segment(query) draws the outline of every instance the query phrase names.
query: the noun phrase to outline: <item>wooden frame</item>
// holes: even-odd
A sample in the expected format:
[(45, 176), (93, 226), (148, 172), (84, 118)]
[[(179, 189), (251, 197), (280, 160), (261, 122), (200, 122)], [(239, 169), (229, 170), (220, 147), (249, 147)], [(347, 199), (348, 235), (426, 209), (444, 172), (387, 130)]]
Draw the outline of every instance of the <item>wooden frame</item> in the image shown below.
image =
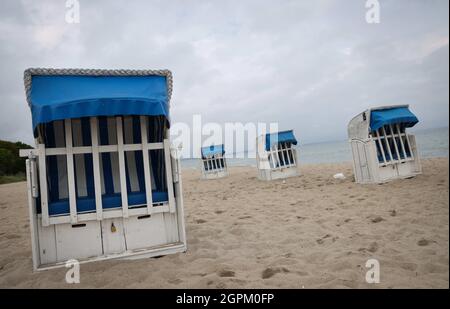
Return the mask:
[[(164, 212), (175, 212), (175, 200), (171, 166), (170, 142), (166, 139), (162, 142), (148, 143), (147, 133), (148, 123), (146, 116), (141, 116), (141, 135), (142, 139), (140, 144), (124, 144), (123, 135), (122, 117), (118, 115), (115, 119), (117, 134), (117, 145), (99, 145), (98, 134), (98, 117), (90, 117), (91, 141), (91, 146), (74, 147), (72, 141), (72, 124), (70, 119), (64, 119), (66, 147), (46, 148), (44, 144), (38, 144), (37, 149), (25, 150), (21, 151), (21, 156), (38, 157), (39, 171), (47, 171), (46, 156), (65, 155), (67, 159), (67, 168), (70, 215), (49, 216), (48, 203), (48, 191), (46, 173), (39, 172), (39, 181), (41, 188), (41, 214), (42, 226), (67, 223), (75, 224), (86, 221), (135, 216)], [(96, 211), (87, 213), (77, 213), (75, 183), (74, 154), (92, 154), (95, 198)], [(102, 208), (101, 176), (100, 167), (100, 154), (118, 152), (122, 208), (107, 210)], [(143, 157), (146, 198), (146, 207), (136, 208), (129, 208), (126, 179), (125, 156), (125, 151), (142, 151)], [(164, 149), (164, 158), (166, 166), (166, 178), (168, 197), (168, 202), (157, 203), (158, 207), (153, 203), (151, 189), (150, 159), (149, 150)]]
[(201, 159), (202, 166), (201, 167), (202, 173), (202, 177), (206, 179), (218, 178), (223, 177), (227, 175), (227, 166), (226, 159), (223, 154), (219, 153), (218, 154), (212, 155), (206, 157)]
[[(394, 125), (388, 125), (389, 130), (389, 134), (386, 133), (386, 125), (374, 131), (371, 137), (374, 142), (378, 145), (377, 149), (380, 152), (382, 160), (379, 164), (379, 166), (385, 166), (414, 160), (414, 155), (411, 149), (411, 145), (408, 134), (407, 134), (405, 129), (401, 130), (399, 123)], [(390, 139), (393, 145), (394, 145), (393, 150), (389, 141)], [(395, 153), (397, 158), (394, 158), (393, 153)], [(400, 148), (397, 142), (397, 139), (400, 143)], [(409, 155), (406, 151), (406, 147), (409, 151)], [(387, 149), (387, 155), (385, 150), (385, 149)]]
[[(297, 166), (296, 157), (296, 151), (292, 144), (288, 146), (286, 143), (280, 143), (273, 146), (268, 152), (268, 157), (270, 165), (271, 170), (279, 170), (287, 168), (295, 167)], [(292, 162), (291, 160), (292, 157)]]
[(279, 179), (283, 179), (297, 176), (299, 175), (298, 166), (297, 150), (292, 143), (283, 142), (272, 145), (269, 150), (266, 150), (266, 133), (257, 137), (256, 142), (256, 155), (258, 175), (258, 179), (268, 181)]

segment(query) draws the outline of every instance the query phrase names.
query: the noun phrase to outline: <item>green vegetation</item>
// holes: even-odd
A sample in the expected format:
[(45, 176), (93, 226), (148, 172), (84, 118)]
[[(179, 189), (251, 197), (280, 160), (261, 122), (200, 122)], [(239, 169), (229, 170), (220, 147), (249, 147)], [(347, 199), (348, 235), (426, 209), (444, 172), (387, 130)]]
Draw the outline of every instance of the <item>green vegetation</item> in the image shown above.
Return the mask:
[(17, 142), (15, 143), (7, 141), (0, 140), (0, 184), (1, 184), (26, 180), (25, 173), (25, 162), (26, 158), (19, 158), (19, 149), (28, 149), (33, 148), (28, 145), (21, 142)]

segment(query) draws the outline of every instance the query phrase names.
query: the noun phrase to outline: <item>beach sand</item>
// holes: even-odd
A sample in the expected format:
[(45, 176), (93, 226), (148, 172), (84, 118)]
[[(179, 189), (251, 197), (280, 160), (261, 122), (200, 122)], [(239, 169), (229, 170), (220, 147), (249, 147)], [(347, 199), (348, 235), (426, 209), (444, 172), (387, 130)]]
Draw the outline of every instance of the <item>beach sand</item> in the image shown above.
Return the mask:
[[(112, 260), (81, 265), (81, 283), (74, 285), (65, 284), (65, 268), (32, 273), (29, 225), (25, 183), (0, 185), (0, 287), (51, 288), (259, 288), (449, 288), (449, 192), (448, 157), (422, 160), (424, 174), (412, 179), (400, 180), (381, 185), (358, 185), (354, 183), (350, 163), (310, 165), (300, 166), (300, 177), (270, 182), (258, 181), (255, 168), (230, 168), (228, 178), (206, 181), (200, 179), (200, 170), (183, 170), (183, 179), (188, 248), (186, 253), (133, 261)], [(380, 261), (380, 284), (365, 283), (366, 262), (370, 257)], [(344, 180), (336, 180), (331, 176), (341, 171), (348, 177)]]

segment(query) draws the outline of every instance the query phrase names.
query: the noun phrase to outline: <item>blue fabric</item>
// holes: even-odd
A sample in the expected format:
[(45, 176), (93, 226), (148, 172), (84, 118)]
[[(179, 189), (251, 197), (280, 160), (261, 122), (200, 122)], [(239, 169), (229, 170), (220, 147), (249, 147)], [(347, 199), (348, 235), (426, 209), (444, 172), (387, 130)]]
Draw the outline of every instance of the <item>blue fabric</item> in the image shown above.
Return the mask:
[[(87, 154), (87, 152), (84, 156), (84, 162), (86, 178), (86, 182), (87, 196), (91, 197), (95, 196), (94, 175), (94, 165), (92, 157), (92, 154)], [(89, 118), (81, 118), (81, 129), (83, 141), (83, 146), (92, 146), (91, 131), (91, 126)]]
[(284, 131), (275, 133), (267, 133), (266, 136), (266, 142), (265, 147), (266, 151), (269, 151), (272, 147), (273, 146), (279, 143), (291, 143), (295, 145), (297, 145), (297, 141), (293, 133), (293, 129), (288, 131)]
[[(49, 216), (65, 215), (70, 213), (70, 208), (68, 199), (63, 199), (56, 202), (49, 203)], [(95, 198), (86, 197), (77, 198), (77, 213), (92, 212), (96, 210), (95, 203)], [(115, 194), (106, 196), (107, 195), (102, 196), (103, 209), (121, 208), (122, 203), (121, 202), (121, 196), (119, 192)], [(136, 192), (138, 193), (132, 193), (127, 197), (130, 203), (130, 208), (134, 208), (131, 205), (146, 205), (146, 198), (145, 193)], [(168, 202), (168, 196), (167, 192), (152, 191), (152, 195), (153, 203)]]
[(224, 145), (212, 145), (210, 146), (201, 148), (201, 153), (203, 158), (219, 154), (225, 154)]
[(406, 107), (399, 107), (395, 108), (378, 110), (371, 111), (370, 124), (370, 130), (374, 131), (386, 125), (397, 124), (401, 124), (407, 127), (412, 127), (419, 122), (418, 118)]
[[(125, 155), (126, 177), (127, 184), (128, 202), (129, 206), (146, 203), (145, 194), (145, 177), (144, 172), (142, 151), (133, 151), (135, 158), (136, 172), (138, 179), (139, 191), (131, 192), (130, 172), (128, 168), (128, 159)], [(141, 143), (141, 136), (140, 121), (139, 117), (135, 116), (132, 121), (133, 139), (133, 144)], [(144, 198), (143, 202), (139, 199), (134, 198), (135, 193), (143, 193)]]
[[(58, 171), (57, 156), (47, 156), (46, 159), (47, 171), (48, 183), (49, 189), (48, 187), (49, 194), (48, 199), (49, 197), (49, 202), (57, 201), (59, 200)], [(54, 124), (50, 122), (45, 128), (45, 141), (46, 147), (54, 148), (56, 144), (54, 130)]]
[[(94, 197), (95, 195), (94, 179), (93, 172), (93, 163), (92, 154), (84, 154), (85, 173), (87, 194), (88, 197)], [(89, 118), (82, 118), (81, 120), (82, 142), (82, 146), (91, 146), (91, 140), (90, 123)], [(77, 182), (75, 182), (77, 195), (78, 196)], [(75, 168), (75, 178), (77, 178), (76, 172), (78, 168)]]
[(30, 99), (32, 116), (33, 130), (40, 124), (57, 120), (95, 116), (138, 115), (163, 115), (169, 121), (168, 91), (166, 81), (166, 77), (162, 76), (38, 76), (32, 76), (32, 82)]
[[(102, 153), (102, 164), (104, 179), (104, 184), (105, 194), (114, 194), (114, 187), (113, 182), (112, 167), (111, 162), (110, 153)], [(99, 117), (98, 122), (99, 126), (100, 144), (103, 145), (109, 145), (108, 138), (108, 132), (107, 117)]]

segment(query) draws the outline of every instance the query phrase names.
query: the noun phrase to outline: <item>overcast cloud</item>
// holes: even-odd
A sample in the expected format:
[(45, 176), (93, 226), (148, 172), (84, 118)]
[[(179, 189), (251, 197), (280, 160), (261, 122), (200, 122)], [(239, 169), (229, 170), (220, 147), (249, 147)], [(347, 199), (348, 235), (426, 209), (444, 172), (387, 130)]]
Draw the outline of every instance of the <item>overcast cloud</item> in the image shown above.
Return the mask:
[(170, 69), (175, 77), (171, 113), (172, 121), (191, 122), (193, 113), (201, 113), (203, 122), (279, 122), (280, 129), (294, 129), (301, 143), (345, 139), (347, 124), (351, 117), (370, 106), (397, 104), (409, 104), (421, 121), (417, 128), (448, 127), (449, 77), (449, 1), (381, 0), (381, 24), (367, 24), (365, 20), (365, 0), (281, 1), (92, 1), (80, 0), (81, 20), (80, 24), (67, 24), (65, 0), (39, 1), (0, 0), (0, 139), (21, 140), (32, 143), (31, 117), (25, 98), (22, 79), (24, 69), (31, 67), (46, 67)]

